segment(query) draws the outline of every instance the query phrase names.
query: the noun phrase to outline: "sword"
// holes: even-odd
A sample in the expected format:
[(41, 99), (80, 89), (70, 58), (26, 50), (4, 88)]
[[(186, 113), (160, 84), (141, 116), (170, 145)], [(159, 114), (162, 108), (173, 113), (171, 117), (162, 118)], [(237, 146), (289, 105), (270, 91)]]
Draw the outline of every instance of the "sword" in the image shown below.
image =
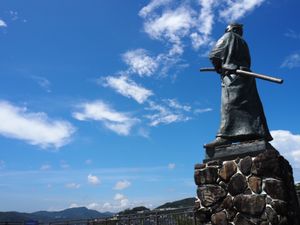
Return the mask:
[[(276, 83), (281, 84), (283, 83), (283, 79), (278, 78), (262, 74), (255, 73), (247, 71), (237, 69), (236, 71), (235, 69), (235, 73), (239, 75), (245, 76), (249, 76), (265, 80)], [(206, 68), (200, 68), (200, 72), (212, 72), (217, 71), (214, 68), (210, 67)]]

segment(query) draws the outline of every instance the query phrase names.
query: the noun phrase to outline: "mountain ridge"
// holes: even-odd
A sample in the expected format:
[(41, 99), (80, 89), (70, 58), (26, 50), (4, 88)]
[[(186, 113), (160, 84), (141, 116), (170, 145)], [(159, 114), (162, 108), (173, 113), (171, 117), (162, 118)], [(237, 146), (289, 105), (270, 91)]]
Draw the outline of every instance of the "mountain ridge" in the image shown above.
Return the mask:
[[(0, 212), (0, 222), (18, 222), (22, 221), (33, 220), (45, 223), (57, 221), (76, 220), (84, 220), (102, 218), (107, 218), (117, 214), (120, 215), (124, 215), (134, 213), (132, 214), (142, 211), (152, 211), (144, 206), (138, 206), (140, 207), (135, 207), (131, 209), (127, 209), (118, 213), (106, 212), (100, 212), (96, 210), (89, 209), (85, 207), (78, 207), (70, 208), (59, 211), (39, 211), (31, 213), (18, 212), (14, 211), (4, 212)], [(161, 209), (172, 208), (176, 208), (193, 207), (195, 200), (195, 198), (186, 198), (184, 199), (166, 203), (155, 208), (154, 210)]]

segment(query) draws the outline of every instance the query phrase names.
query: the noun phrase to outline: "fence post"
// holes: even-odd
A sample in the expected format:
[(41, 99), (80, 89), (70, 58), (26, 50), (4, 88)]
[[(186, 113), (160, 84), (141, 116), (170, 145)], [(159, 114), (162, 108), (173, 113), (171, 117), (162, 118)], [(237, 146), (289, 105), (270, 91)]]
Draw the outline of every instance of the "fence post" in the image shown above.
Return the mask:
[(160, 214), (156, 213), (156, 225), (159, 225), (159, 215)]

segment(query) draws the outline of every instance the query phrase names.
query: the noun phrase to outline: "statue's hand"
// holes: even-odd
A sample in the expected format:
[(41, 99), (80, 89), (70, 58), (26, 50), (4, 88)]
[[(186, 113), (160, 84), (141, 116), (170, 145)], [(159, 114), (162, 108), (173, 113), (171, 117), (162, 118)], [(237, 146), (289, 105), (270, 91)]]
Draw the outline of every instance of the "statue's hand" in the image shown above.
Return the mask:
[(227, 69), (225, 70), (224, 71), (224, 75), (229, 76), (227, 75), (236, 74), (236, 70), (231, 70)]

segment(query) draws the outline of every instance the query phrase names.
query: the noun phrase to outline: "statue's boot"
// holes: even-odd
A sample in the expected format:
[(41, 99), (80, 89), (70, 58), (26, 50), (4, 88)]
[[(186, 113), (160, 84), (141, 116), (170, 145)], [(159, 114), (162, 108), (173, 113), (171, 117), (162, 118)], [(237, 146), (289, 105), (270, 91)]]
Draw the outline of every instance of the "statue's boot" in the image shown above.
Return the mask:
[(224, 145), (228, 145), (232, 143), (230, 140), (220, 137), (217, 137), (215, 140), (210, 143), (204, 145), (205, 148), (213, 148)]

